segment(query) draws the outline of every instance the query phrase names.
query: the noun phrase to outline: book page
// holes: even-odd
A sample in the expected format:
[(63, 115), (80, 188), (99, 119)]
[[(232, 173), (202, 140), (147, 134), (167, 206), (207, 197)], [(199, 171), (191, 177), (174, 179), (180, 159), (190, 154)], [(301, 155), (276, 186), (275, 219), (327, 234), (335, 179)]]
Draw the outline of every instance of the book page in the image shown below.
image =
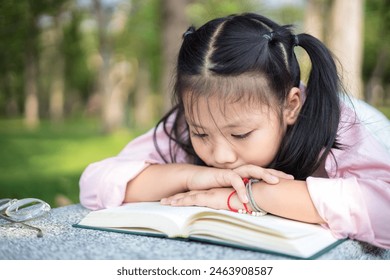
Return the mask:
[(201, 219), (194, 223), (190, 228), (191, 233), (190, 236), (193, 239), (210, 240), (219, 241), (230, 244), (231, 243), (252, 248), (267, 250), (289, 255), (293, 255), (303, 257), (309, 257), (322, 249), (337, 241), (330, 232), (322, 228), (318, 231), (313, 232), (310, 234), (296, 235), (287, 237), (273, 234), (268, 231), (258, 230), (254, 230), (244, 226), (241, 227), (221, 220), (217, 223), (213, 220)]
[(264, 216), (257, 217), (245, 214), (240, 214), (224, 210), (219, 210), (209, 209), (192, 216), (191, 220), (188, 221), (188, 227), (190, 231), (194, 228), (198, 231), (202, 226), (202, 222), (206, 221), (215, 223), (222, 227), (226, 224), (234, 225), (243, 228), (273, 235), (285, 238), (297, 238), (325, 231), (320, 225), (301, 222), (287, 219), (275, 216), (269, 214)]
[(175, 207), (162, 205), (158, 202), (143, 202), (139, 203), (128, 203), (118, 207), (95, 211), (90, 212), (78, 225), (82, 225), (96, 227), (129, 229), (130, 231), (133, 227), (136, 231), (143, 231), (143, 229), (150, 229), (145, 231), (153, 230), (167, 235), (169, 237), (187, 237), (183, 228), (186, 223), (186, 220), (192, 215), (204, 211), (204, 208), (200, 207)]
[(258, 217), (245, 214), (240, 214), (223, 210), (216, 210), (210, 209), (210, 210), (199, 213), (192, 217), (187, 227), (188, 233), (191, 239), (232, 245), (235, 244), (242, 247), (270, 251), (293, 256), (307, 258), (338, 241), (329, 231), (319, 225), (300, 222), (271, 215), (262, 216)]

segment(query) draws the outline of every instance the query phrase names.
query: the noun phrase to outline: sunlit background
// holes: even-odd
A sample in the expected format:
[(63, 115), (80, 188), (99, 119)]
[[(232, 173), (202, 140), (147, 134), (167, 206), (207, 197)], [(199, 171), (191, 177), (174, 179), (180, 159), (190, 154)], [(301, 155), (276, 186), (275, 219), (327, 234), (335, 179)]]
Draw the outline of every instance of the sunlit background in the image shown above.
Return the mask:
[[(329, 46), (340, 61), (343, 79), (350, 94), (365, 100), (390, 116), (390, 33), (390, 3), (385, 0), (293, 0), (287, 1), (245, 0), (19, 0), (0, 0), (0, 198), (38, 197), (47, 201), (54, 207), (78, 202), (78, 182), (80, 175), (87, 164), (117, 154), (128, 141), (152, 127), (161, 115), (169, 108), (173, 69), (182, 34), (191, 23), (198, 27), (214, 17), (250, 11), (262, 14), (284, 24), (294, 24), (296, 33), (306, 32), (316, 36)], [(304, 74), (309, 71), (310, 65), (304, 51), (297, 49)]]

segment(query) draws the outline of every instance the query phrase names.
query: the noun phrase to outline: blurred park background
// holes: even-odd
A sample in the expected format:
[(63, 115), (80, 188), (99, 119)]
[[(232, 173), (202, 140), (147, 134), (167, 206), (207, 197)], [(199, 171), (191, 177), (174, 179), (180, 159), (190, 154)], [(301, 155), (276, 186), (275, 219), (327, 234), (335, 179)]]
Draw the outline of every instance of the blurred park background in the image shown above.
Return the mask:
[[(54, 207), (78, 202), (78, 180), (83, 170), (89, 163), (117, 154), (128, 141), (152, 127), (170, 105), (170, 91), (175, 60), (182, 35), (191, 23), (197, 27), (215, 17), (244, 12), (257, 12), (284, 24), (294, 24), (297, 33), (305, 32), (316, 36), (329, 46), (343, 66), (342, 73), (345, 84), (351, 94), (368, 102), (390, 117), (390, 1), (386, 0), (235, 0), (0, 0), (0, 198), (13, 198), (36, 197), (46, 200)], [(306, 73), (310, 67), (305, 53), (297, 49), (302, 67)]]

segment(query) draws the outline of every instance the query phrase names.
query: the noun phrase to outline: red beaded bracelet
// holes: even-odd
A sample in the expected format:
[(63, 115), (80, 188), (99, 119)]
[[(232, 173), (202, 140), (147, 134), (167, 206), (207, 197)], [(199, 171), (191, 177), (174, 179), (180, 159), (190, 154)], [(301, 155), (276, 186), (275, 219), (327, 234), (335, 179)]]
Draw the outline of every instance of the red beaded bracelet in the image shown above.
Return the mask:
[(233, 212), (240, 213), (246, 214), (245, 213), (251, 214), (251, 210), (250, 212), (249, 209), (248, 209), (246, 204), (244, 203), (243, 205), (245, 209), (237, 209), (233, 208), (230, 204), (230, 200), (232, 196), (236, 193), (236, 190), (232, 191), (228, 197), (227, 202), (228, 209)]

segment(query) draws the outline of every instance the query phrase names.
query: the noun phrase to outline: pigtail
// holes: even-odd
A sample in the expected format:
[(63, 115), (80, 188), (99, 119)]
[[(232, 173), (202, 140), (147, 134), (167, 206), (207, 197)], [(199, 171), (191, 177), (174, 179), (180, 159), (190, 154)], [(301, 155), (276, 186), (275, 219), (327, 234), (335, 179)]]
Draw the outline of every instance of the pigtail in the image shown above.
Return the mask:
[(305, 49), (310, 58), (312, 66), (305, 92), (306, 98), (297, 121), (293, 126), (289, 127), (281, 147), (280, 153), (274, 163), (276, 168), (293, 175), (298, 179), (304, 179), (313, 174), (325, 159), (327, 155), (331, 152), (331, 148), (337, 148), (338, 146), (336, 139), (340, 116), (340, 108), (339, 93), (341, 85), (334, 60), (331, 53), (319, 40), (312, 36), (307, 34), (301, 34), (294, 37), (294, 46), (299, 46)]

